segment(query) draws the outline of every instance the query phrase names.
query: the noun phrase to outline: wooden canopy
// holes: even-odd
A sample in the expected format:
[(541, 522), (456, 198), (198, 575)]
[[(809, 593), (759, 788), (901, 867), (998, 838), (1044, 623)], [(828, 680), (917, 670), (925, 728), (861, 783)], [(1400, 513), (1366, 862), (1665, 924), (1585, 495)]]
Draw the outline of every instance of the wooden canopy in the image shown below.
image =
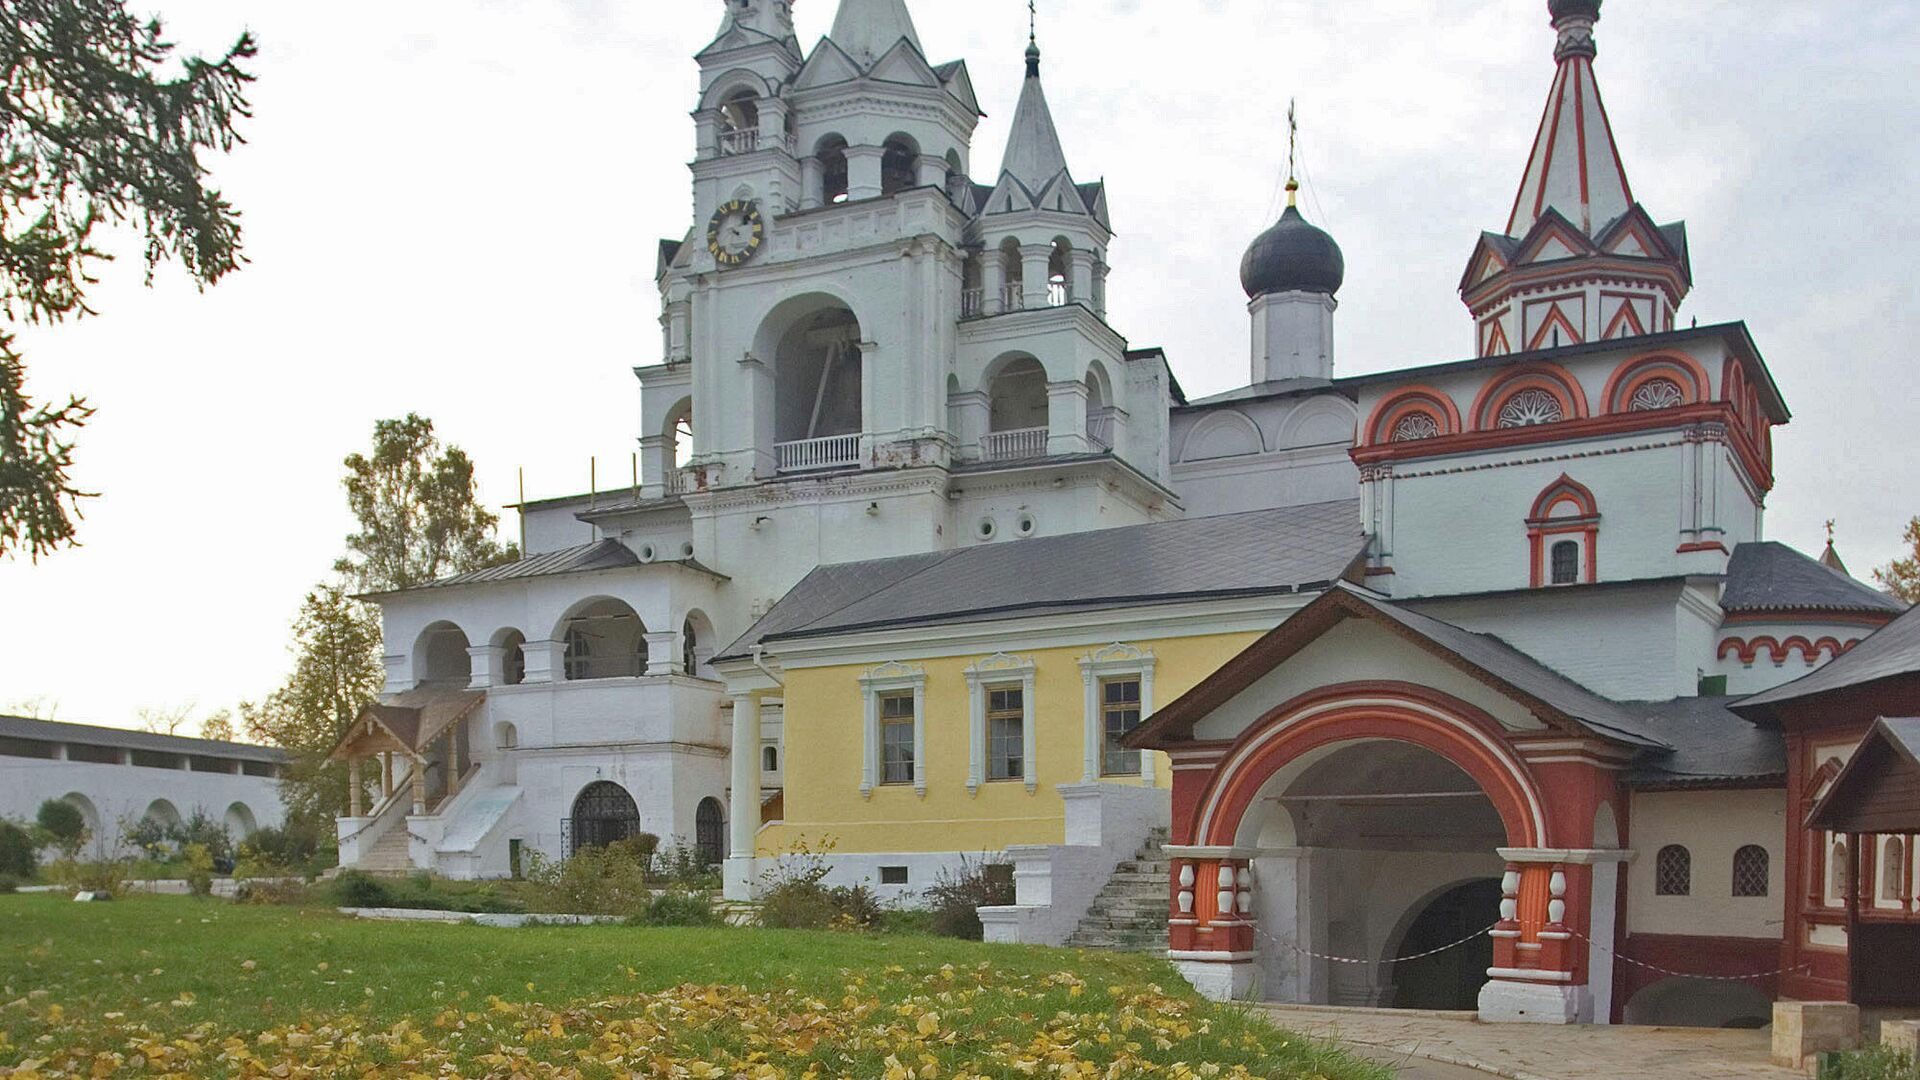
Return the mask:
[(483, 692), (426, 686), (368, 704), (328, 758), (329, 762), (365, 759), (380, 753), (397, 753), (416, 759), (445, 730), (466, 717), (486, 699)]
[(1807, 824), (1809, 828), (1847, 834), (1920, 834), (1920, 719), (1878, 719), (1876, 723), (1810, 815)]

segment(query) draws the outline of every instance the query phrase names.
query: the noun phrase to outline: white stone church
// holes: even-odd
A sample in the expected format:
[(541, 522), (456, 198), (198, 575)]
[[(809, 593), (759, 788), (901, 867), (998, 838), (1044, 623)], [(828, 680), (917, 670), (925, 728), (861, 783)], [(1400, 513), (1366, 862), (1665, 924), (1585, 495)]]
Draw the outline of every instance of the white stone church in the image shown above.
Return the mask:
[[(789, 0), (727, 0), (718, 36), (695, 57), (692, 222), (659, 249), (661, 360), (640, 369), (639, 487), (525, 505), (525, 561), (379, 598), (388, 646), (386, 693), (340, 749), (368, 792), (339, 824), (344, 864), (469, 876), (506, 875), (527, 850), (556, 855), (646, 830), (727, 861), (729, 895), (747, 897), (767, 860), (756, 839), (810, 787), (855, 779), (788, 768), (788, 743), (836, 736), (780, 695), (786, 666), (830, 636), (844, 658), (914, 662), (877, 627), (941, 635), (1046, 608), (1052, 633), (1110, 642), (1123, 613), (1173, 611), (1202, 631), (1295, 634), (1190, 672), (1111, 737), (1166, 754), (1158, 826), (1173, 832), (1172, 952), (1196, 981), (1220, 992), (1392, 1005), (1390, 972), (1357, 984), (1277, 957), (1272, 942), (1389, 957), (1414, 913), (1327, 914), (1335, 896), (1365, 896), (1364, 864), (1400, 861), (1408, 902), (1481, 878), (1499, 960), (1472, 982), (1489, 1014), (1607, 1022), (1649, 983), (1604, 961), (1602, 949), (1673, 959), (1710, 947), (1723, 965), (1777, 967), (1782, 897), (1798, 897), (1782, 736), (1738, 713), (1738, 697), (1787, 683), (1849, 650), (1905, 608), (1846, 575), (1831, 549), (1818, 561), (1765, 539), (1774, 429), (1790, 416), (1744, 324), (1689, 327), (1679, 311), (1694, 281), (1684, 226), (1662, 223), (1636, 200), (1593, 73), (1600, 0), (1552, 0), (1554, 82), (1511, 214), (1477, 237), (1462, 206), (1461, 350), (1437, 337), (1432, 366), (1346, 377), (1334, 365), (1341, 250), (1294, 208), (1250, 243), (1242, 269), (1251, 323), (1248, 385), (1188, 401), (1166, 354), (1131, 345), (1106, 290), (1112, 256), (1114, 216), (1104, 184), (1074, 175), (1049, 111), (1036, 44), (997, 166), (975, 157), (978, 106), (968, 65), (932, 59), (902, 0), (841, 0), (829, 35), (807, 48), (795, 37)], [(1368, 855), (1371, 816), (1283, 820), (1289, 798), (1409, 799), (1462, 773), (1485, 798), (1432, 809), (1429, 849)], [(1235, 573), (1275, 554), (1239, 522), (1297, 510), (1333, 535), (1329, 568), (1302, 567), (1282, 594)], [(1096, 536), (1169, 536), (1215, 567), (1200, 581), (1147, 542), (1107, 594), (1050, 591)], [(1028, 593), (986, 611), (981, 581), (911, 588), (899, 561), (986, 549)], [(1285, 702), (1319, 695), (1339, 706), (1323, 743), (1260, 742)], [(912, 859), (935, 865), (966, 855), (929, 820)], [(1022, 876), (1022, 908), (1091, 903), (1064, 879), (1035, 894)], [(907, 857), (846, 850), (850, 880)], [(1328, 787), (1328, 761), (1379, 789)], [(863, 603), (885, 620), (834, 620)]]

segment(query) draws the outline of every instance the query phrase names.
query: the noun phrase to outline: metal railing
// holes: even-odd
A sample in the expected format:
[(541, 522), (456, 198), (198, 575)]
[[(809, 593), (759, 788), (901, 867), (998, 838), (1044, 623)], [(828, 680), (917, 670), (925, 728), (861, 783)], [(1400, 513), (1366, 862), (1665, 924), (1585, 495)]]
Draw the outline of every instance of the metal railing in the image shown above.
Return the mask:
[(1049, 429), (1041, 427), (989, 433), (981, 437), (982, 457), (987, 460), (1004, 461), (1044, 457), (1047, 453)]
[(775, 446), (778, 470), (782, 472), (803, 471), (845, 467), (859, 465), (861, 436), (856, 433), (779, 443)]

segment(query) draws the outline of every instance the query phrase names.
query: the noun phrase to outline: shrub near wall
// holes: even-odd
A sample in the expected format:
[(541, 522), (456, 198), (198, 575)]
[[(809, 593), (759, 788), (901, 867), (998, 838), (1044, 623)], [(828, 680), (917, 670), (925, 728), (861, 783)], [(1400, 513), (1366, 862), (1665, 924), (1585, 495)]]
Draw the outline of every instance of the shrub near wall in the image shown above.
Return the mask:
[(1832, 1055), (1823, 1061), (1818, 1073), (1820, 1080), (1920, 1080), (1920, 1068), (1910, 1056), (1881, 1047), (1858, 1052)]
[(24, 829), (8, 821), (0, 820), (0, 878), (13, 878), (17, 883), (32, 880), (37, 870), (36, 846), (30, 834)]

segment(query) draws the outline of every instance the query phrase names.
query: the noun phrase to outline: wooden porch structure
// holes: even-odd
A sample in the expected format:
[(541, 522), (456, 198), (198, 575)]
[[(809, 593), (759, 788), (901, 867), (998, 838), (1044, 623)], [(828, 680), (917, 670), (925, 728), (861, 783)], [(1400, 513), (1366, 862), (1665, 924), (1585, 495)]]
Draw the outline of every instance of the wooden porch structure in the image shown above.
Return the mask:
[[(1913, 886), (1915, 838), (1920, 832), (1920, 719), (1881, 719), (1876, 723), (1808, 818), (1807, 828), (1847, 835), (1846, 923), (1848, 936), (1848, 1001), (1867, 1007), (1920, 1007), (1920, 931)], [(1894, 837), (1902, 854), (1899, 860), (1899, 910), (1887, 911), (1877, 899), (1883, 895), (1874, 878), (1886, 837)]]

